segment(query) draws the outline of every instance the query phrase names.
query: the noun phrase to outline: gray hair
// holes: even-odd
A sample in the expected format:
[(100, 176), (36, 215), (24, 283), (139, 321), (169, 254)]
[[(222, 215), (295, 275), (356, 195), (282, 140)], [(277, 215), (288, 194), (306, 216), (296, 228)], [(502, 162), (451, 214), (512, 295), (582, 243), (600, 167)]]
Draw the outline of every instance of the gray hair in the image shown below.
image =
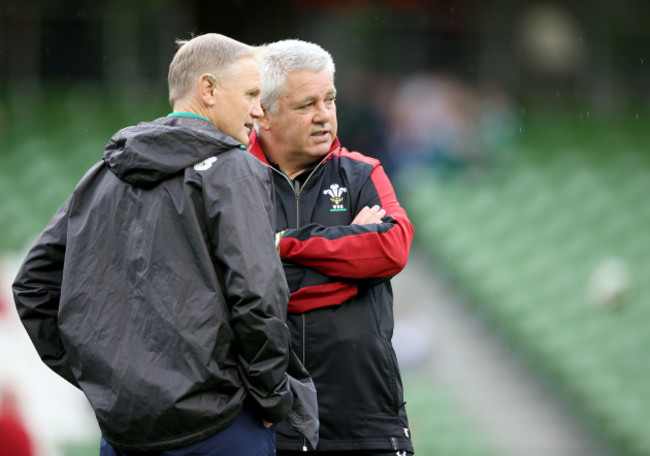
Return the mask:
[(229, 76), (228, 70), (239, 58), (248, 56), (255, 57), (256, 48), (219, 34), (211, 33), (197, 36), (189, 40), (175, 40), (179, 47), (170, 65), (168, 74), (169, 96), (169, 102), (173, 108), (175, 102), (191, 95), (199, 78), (206, 73), (211, 73), (220, 82)]
[(261, 105), (273, 114), (277, 113), (279, 106), (279, 99), (289, 93), (286, 84), (286, 78), (289, 73), (301, 70), (306, 70), (317, 72), (327, 69), (334, 79), (335, 66), (331, 55), (319, 45), (301, 40), (290, 39), (275, 42), (262, 47), (259, 57), (261, 61), (261, 78), (262, 86)]

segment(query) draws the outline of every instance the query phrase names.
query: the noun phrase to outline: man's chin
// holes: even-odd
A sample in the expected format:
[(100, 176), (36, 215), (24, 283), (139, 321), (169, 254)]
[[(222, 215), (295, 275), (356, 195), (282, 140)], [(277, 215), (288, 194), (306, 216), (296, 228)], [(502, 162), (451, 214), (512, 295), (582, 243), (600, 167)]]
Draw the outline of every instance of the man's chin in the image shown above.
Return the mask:
[(319, 148), (312, 148), (308, 153), (309, 156), (313, 157), (314, 160), (319, 160), (323, 158), (329, 153), (329, 149)]
[(248, 146), (250, 142), (249, 134), (247, 130), (246, 132), (240, 134), (234, 137), (234, 138), (245, 146)]
[(331, 150), (332, 142), (333, 141), (321, 141), (313, 145), (310, 148), (313, 156), (323, 156), (327, 154)]

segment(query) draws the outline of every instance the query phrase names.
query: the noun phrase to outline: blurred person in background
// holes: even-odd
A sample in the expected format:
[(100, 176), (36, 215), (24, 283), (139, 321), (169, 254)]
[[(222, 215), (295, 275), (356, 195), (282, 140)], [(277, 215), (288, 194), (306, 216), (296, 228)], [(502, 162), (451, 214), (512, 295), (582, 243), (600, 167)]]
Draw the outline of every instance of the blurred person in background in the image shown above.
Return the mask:
[(389, 130), (388, 153), (393, 168), (400, 172), (400, 180), (408, 181), (408, 172), (424, 167), (431, 167), (443, 175), (467, 171), (476, 172), (496, 163), (504, 157), (514, 137), (515, 118), (509, 94), (497, 84), (485, 84), (478, 90), (450, 74), (433, 72), (407, 78), (399, 85), (392, 98), (389, 116)]
[(356, 150), (362, 150), (366, 154), (379, 160), (388, 177), (392, 178), (393, 167), (392, 158), (387, 149), (388, 124), (384, 114), (389, 110), (382, 104), (389, 99), (392, 92), (388, 79), (368, 68), (359, 67), (351, 70), (347, 77), (336, 85), (340, 94), (345, 93), (345, 99), (337, 99), (337, 111), (338, 117), (341, 122), (338, 126), (338, 134), (340, 138), (345, 138), (346, 145), (351, 146)]
[(401, 169), (416, 169), (423, 166), (433, 166), (440, 170), (451, 171), (465, 168), (470, 160), (478, 153), (473, 127), (473, 122), (476, 110), (476, 103), (471, 90), (452, 77), (435, 74), (414, 76), (405, 80), (398, 88), (394, 96), (390, 113), (390, 123), (391, 133), (389, 147), (391, 156), (398, 162), (395, 166)]
[[(336, 90), (333, 80), (335, 68), (331, 55), (318, 45), (298, 40), (284, 40), (266, 46), (262, 54), (263, 117), (257, 119), (249, 150), (272, 169), (275, 187), (277, 243), (291, 291), (288, 321), (292, 336), (292, 346), (313, 378), (317, 388), (320, 425), (320, 439), (316, 452), (322, 455), (405, 455), (413, 452), (399, 369), (391, 341), (393, 329), (393, 303), (390, 279), (404, 268), (408, 259), (413, 233), (413, 228), (379, 161), (342, 147), (337, 137)], [(278, 456), (302, 454), (308, 448), (303, 438), (287, 425), (279, 424), (277, 438)]]
[[(86, 394), (95, 412), (102, 434), (100, 456), (140, 454), (167, 456), (201, 455), (266, 456), (274, 452), (275, 424), (287, 418), (314, 442), (317, 437), (317, 414), (314, 385), (290, 349), (290, 334), (285, 320), (289, 292), (274, 242), (272, 184), (269, 171), (244, 150), (255, 118), (260, 117), (260, 78), (254, 48), (219, 34), (207, 34), (182, 42), (169, 67), (169, 97), (173, 112), (169, 116), (118, 131), (108, 143), (102, 160), (88, 171), (30, 250), (12, 286), (19, 315), (43, 362)], [(297, 372), (296, 378), (287, 375), (289, 365)]]
[(0, 390), (0, 455), (13, 456), (31, 456), (34, 454), (33, 447), (30, 435), (20, 413), (17, 395), (9, 386), (3, 386)]

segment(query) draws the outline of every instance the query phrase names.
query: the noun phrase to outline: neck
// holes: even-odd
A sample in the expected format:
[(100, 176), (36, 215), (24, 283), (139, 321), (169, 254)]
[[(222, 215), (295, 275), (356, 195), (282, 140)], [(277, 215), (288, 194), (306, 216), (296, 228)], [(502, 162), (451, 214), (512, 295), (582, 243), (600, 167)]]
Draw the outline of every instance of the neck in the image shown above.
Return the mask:
[(208, 114), (205, 108), (202, 104), (197, 102), (194, 98), (182, 100), (175, 103), (173, 107), (173, 112), (186, 112), (196, 114), (209, 119)]
[(293, 167), (289, 166), (283, 166), (279, 164), (278, 164), (280, 168), (289, 178), (293, 180), (307, 169), (310, 167), (308, 166), (297, 166)]
[(258, 133), (257, 138), (262, 150), (269, 160), (276, 164), (280, 170), (290, 178), (293, 179), (312, 166), (314, 162), (312, 161), (307, 162), (298, 155), (291, 155), (271, 141), (269, 139), (264, 133)]
[(262, 143), (262, 147), (270, 160), (277, 164), (281, 171), (286, 174), (289, 178), (293, 179), (310, 167), (313, 163), (306, 163), (302, 160), (296, 159), (298, 158), (287, 157), (282, 154), (274, 153), (273, 147), (268, 149), (264, 147), (264, 143)]

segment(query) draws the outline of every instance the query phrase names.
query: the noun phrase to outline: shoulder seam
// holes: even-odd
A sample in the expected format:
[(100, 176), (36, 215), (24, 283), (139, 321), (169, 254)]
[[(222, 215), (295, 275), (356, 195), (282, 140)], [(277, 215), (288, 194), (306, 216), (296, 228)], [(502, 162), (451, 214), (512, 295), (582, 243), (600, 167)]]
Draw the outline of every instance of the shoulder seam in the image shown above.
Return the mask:
[(378, 159), (367, 156), (359, 152), (354, 151), (350, 151), (344, 148), (340, 148), (334, 155), (336, 155), (342, 158), (345, 158), (360, 162), (376, 167), (380, 165), (380, 161)]

